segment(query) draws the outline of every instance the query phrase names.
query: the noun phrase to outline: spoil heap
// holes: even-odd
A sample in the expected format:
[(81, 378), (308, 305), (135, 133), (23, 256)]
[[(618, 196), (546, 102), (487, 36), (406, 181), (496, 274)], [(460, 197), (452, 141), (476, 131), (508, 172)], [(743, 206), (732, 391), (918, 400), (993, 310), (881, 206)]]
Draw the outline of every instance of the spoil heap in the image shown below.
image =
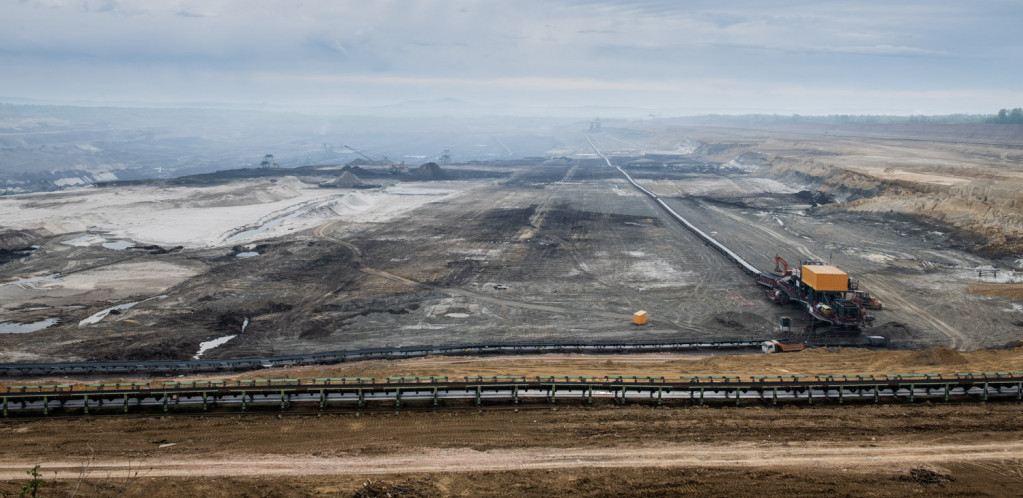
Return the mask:
[(333, 187), (348, 188), (356, 188), (365, 186), (364, 182), (353, 173), (350, 171), (344, 171), (341, 176), (332, 182)]
[(356, 175), (361, 175), (361, 177), (378, 175), (379, 174), (371, 170), (365, 169), (358, 165), (354, 165), (354, 161), (346, 165), (340, 170), (343, 175), (346, 171)]
[(445, 173), (441, 170), (440, 166), (433, 162), (429, 162), (422, 165), (414, 171), (414, 177), (419, 180), (436, 180), (445, 178)]

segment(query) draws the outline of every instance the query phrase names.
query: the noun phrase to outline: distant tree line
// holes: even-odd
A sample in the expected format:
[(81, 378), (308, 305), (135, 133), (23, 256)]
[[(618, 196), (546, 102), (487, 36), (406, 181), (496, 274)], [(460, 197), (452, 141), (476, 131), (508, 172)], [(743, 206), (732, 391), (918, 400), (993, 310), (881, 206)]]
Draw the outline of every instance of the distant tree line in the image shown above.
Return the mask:
[(1015, 108), (1010, 110), (1002, 108), (996, 116), (988, 120), (989, 123), (1000, 124), (1023, 124), (1023, 108)]
[(892, 124), (915, 123), (940, 124), (974, 124), (985, 123), (991, 118), (991, 114), (909, 115), (805, 115), (752, 114), (754, 115), (706, 115), (696, 116), (697, 120), (751, 124), (805, 123), (835, 125), (858, 124)]
[(902, 124), (906, 123), (923, 124), (1023, 124), (1023, 107), (1013, 109), (1001, 109), (996, 115), (986, 114), (913, 115), (804, 115), (794, 114), (790, 115), (768, 114), (733, 115), (717, 115), (713, 114), (696, 116), (695, 119), (707, 122), (717, 122), (753, 124), (805, 123), (835, 125), (862, 124)]

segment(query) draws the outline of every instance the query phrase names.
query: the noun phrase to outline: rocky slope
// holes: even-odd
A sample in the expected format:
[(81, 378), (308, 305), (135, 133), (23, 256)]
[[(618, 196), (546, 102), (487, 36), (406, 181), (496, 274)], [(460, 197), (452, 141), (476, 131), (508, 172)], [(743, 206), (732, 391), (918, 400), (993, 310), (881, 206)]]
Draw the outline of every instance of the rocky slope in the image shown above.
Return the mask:
[(973, 241), (970, 249), (992, 256), (1015, 256), (1023, 253), (1023, 188), (1017, 170), (1001, 174), (992, 173), (981, 169), (963, 169), (952, 174), (931, 169), (906, 171), (891, 167), (877, 168), (857, 168), (831, 163), (826, 158), (790, 157), (777, 155), (771, 158), (763, 175), (805, 182), (830, 195), (840, 203), (827, 208), (884, 216), (892, 214), (907, 215), (936, 225), (965, 241)]
[(934, 226), (935, 231), (953, 234), (966, 249), (988, 256), (1019, 258), (1023, 251), (1023, 146), (1023, 125), (942, 125), (905, 123), (898, 125), (767, 126), (742, 128), (686, 127), (647, 129), (647, 140), (659, 147), (685, 141), (699, 144), (692, 156), (701, 160), (735, 166), (759, 175), (780, 180), (825, 194), (836, 202), (822, 210), (841, 210), (881, 217), (904, 215)]

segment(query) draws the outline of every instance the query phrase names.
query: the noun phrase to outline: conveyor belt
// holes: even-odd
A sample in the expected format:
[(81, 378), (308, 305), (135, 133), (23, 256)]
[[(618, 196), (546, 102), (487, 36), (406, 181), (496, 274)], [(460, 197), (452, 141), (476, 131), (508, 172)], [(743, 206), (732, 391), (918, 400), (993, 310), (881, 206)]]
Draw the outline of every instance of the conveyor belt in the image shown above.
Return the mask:
[(695, 376), (671, 380), (660, 377), (597, 377), (574, 376), (542, 377), (467, 377), (460, 379), (429, 377), (374, 379), (276, 379), (221, 381), (29, 386), (9, 386), (0, 396), (3, 417), (147, 412), (186, 413), (214, 411), (286, 410), (299, 407), (314, 410), (417, 407), (435, 407), (443, 403), (495, 404), (572, 401), (588, 404), (603, 398), (618, 404), (635, 403), (689, 405), (710, 403), (736, 405), (754, 403), (776, 405), (780, 403), (829, 404), (931, 401), (964, 401), (1023, 400), (1023, 372), (957, 374), (946, 377), (933, 374), (866, 376), (860, 375), (740, 377), (730, 376)]
[(761, 271), (724, 245), (694, 225), (669, 206), (655, 194), (641, 186), (626, 172), (620, 167), (615, 165), (590, 142), (594, 150), (609, 166), (617, 169), (627, 180), (634, 187), (658, 203), (666, 212), (707, 244), (737, 266), (744, 272), (752, 277), (758, 285), (770, 289), (778, 289), (786, 294), (791, 300), (799, 303), (811, 317), (821, 322), (849, 326), (858, 326), (870, 323), (863, 315), (855, 318), (843, 318), (839, 316), (826, 316), (819, 310), (815, 308), (814, 303), (801, 297), (797, 291), (782, 281), (782, 276)]
[(771, 277), (771, 275), (758, 269), (749, 263), (705, 232), (701, 230), (684, 218), (657, 196), (637, 183), (621, 168), (616, 166), (617, 170), (622, 173), (633, 186), (656, 201), (665, 211), (678, 221), (686, 228), (727, 258), (748, 274), (755, 277)]
[(655, 194), (641, 186), (627, 173), (621, 167), (613, 165), (609, 159), (605, 156), (590, 142), (594, 150), (609, 166), (615, 168), (637, 189), (657, 202), (665, 211), (679, 222), (686, 228), (727, 258), (748, 274), (756, 278), (761, 285), (770, 286), (762, 280), (776, 277), (760, 270), (732, 251), (724, 245), (694, 225), (669, 206)]
[[(400, 359), (433, 355), (474, 355), (560, 353), (618, 353), (758, 348), (766, 338), (758, 339), (730, 339), (688, 342), (678, 341), (630, 342), (550, 342), (447, 345), (368, 349), (266, 357), (213, 360), (82, 362), (58, 363), (12, 363), (0, 364), (0, 376), (86, 375), (135, 374), (157, 375), (230, 371), (242, 371), (273, 367), (326, 364), (375, 359)], [(775, 276), (761, 271), (680, 215), (654, 194), (637, 183), (622, 168), (614, 166), (594, 145), (594, 150), (610, 167), (614, 167), (636, 188), (650, 197), (685, 227), (750, 275), (761, 285), (771, 288)]]

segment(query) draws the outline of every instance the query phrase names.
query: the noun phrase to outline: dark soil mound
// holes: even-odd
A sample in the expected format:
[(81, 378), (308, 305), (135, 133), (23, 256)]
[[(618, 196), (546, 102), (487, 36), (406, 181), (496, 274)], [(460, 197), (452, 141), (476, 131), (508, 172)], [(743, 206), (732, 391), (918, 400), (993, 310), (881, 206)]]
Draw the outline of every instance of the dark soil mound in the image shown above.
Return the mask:
[(444, 171), (441, 170), (440, 166), (433, 162), (429, 162), (418, 167), (414, 172), (414, 177), (419, 180), (435, 180), (442, 179), (446, 176)]
[(346, 173), (350, 173), (354, 175), (363, 176), (372, 176), (377, 175), (377, 173), (363, 168), (357, 165), (353, 166), (351, 162), (350, 164), (344, 166), (340, 171), (342, 172), (342, 176)]

